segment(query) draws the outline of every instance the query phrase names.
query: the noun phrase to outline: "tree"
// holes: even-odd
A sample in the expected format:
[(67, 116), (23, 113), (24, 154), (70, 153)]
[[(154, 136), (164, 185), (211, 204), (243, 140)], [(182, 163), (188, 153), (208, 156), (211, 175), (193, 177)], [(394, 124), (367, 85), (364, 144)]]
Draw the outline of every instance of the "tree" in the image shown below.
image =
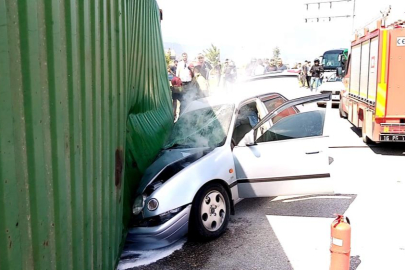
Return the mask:
[(211, 47), (206, 50), (203, 51), (204, 54), (208, 61), (215, 67), (218, 65), (220, 58), (220, 49), (212, 44), (211, 43)]
[(279, 59), (280, 55), (280, 50), (278, 46), (274, 48), (273, 51), (273, 56), (274, 60), (275, 60)]
[(169, 67), (171, 60), (171, 52), (170, 47), (167, 52), (165, 54), (165, 58), (167, 67)]

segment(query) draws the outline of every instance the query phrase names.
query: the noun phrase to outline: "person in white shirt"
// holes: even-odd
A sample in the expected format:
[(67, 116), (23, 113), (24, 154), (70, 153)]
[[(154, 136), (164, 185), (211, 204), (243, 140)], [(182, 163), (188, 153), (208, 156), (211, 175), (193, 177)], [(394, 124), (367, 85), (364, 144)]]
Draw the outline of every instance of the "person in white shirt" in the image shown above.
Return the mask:
[(263, 62), (260, 58), (258, 61), (257, 67), (256, 65), (254, 73), (255, 76), (262, 75), (264, 74), (265, 68), (263, 64)]
[(188, 57), (187, 53), (183, 53), (182, 56), (182, 60), (178, 63), (176, 72), (176, 76), (179, 77), (182, 82), (183, 85), (186, 85), (192, 81), (192, 78), (191, 73), (189, 67)]

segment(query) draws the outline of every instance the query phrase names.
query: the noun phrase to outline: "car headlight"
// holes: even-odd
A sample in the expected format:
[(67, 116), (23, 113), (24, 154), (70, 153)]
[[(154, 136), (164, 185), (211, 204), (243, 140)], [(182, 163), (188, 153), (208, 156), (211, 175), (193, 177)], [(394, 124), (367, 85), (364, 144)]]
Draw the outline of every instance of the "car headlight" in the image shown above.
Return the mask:
[(133, 207), (133, 213), (134, 215), (138, 215), (142, 210), (144, 206), (144, 201), (145, 203), (146, 196), (145, 196), (141, 194), (136, 197)]
[(157, 209), (159, 204), (157, 199), (153, 198), (149, 200), (147, 204), (148, 210), (153, 211)]

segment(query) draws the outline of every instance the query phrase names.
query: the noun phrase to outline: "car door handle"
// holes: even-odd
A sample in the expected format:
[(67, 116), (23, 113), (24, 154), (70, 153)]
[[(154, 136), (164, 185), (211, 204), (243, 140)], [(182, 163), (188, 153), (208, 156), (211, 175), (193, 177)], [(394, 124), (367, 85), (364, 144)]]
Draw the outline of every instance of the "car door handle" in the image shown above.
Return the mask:
[(305, 153), (309, 155), (312, 154), (318, 154), (321, 152), (319, 151), (315, 151), (311, 152), (307, 152)]

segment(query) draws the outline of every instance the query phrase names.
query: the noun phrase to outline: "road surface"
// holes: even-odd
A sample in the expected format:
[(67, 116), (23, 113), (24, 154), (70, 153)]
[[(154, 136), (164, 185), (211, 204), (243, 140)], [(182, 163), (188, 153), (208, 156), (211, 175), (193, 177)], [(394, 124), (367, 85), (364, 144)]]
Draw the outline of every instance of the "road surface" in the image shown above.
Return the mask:
[[(330, 139), (329, 155), (331, 163), (330, 167), (336, 193), (327, 195), (280, 197), (253, 199), (245, 199), (236, 206), (236, 215), (231, 216), (228, 228), (224, 235), (213, 241), (204, 243), (188, 242), (183, 238), (174, 248), (168, 247), (165, 252), (153, 251), (148, 254), (136, 255), (120, 264), (121, 269), (266, 269), (324, 270), (329, 268), (330, 258), (329, 246), (330, 242), (330, 226), (335, 213), (345, 214), (351, 218), (352, 231), (351, 269), (366, 270), (380, 269), (401, 270), (405, 269), (405, 232), (403, 228), (405, 223), (405, 144), (388, 144), (366, 145), (362, 142), (360, 133), (346, 120), (339, 117), (338, 108), (327, 110)], [(298, 88), (287, 92), (288, 98), (311, 94), (308, 89)], [(254, 86), (265, 88), (271, 83), (265, 80), (254, 82)], [(316, 105), (306, 106), (307, 110), (314, 109)], [(150, 263), (139, 267), (130, 267), (144, 263)], [(150, 262), (160, 258), (156, 263)]]

